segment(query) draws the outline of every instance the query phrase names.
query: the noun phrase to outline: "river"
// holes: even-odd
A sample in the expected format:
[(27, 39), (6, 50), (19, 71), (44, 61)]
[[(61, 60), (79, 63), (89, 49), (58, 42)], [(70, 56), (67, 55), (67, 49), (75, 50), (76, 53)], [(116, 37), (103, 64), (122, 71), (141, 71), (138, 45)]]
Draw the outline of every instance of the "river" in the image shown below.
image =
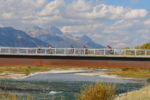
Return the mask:
[(74, 73), (48, 73), (46, 74), (39, 74), (28, 77), (24, 79), (17, 80), (11, 79), (0, 79), (0, 88), (4, 91), (8, 91), (14, 93), (15, 91), (17, 95), (20, 96), (25, 96), (29, 94), (34, 97), (34, 100), (44, 100), (44, 96), (46, 98), (48, 98), (48, 100), (51, 100), (54, 95), (55, 99), (56, 100), (60, 100), (61, 96), (63, 99), (64, 100), (75, 100), (75, 98), (74, 94), (79, 93), (84, 84), (92, 84), (96, 82), (100, 82), (113, 83), (117, 85), (117, 92), (118, 94), (123, 93), (134, 90), (139, 89), (144, 86), (144, 84), (137, 82), (136, 81), (136, 80), (129, 79), (113, 78), (98, 76), (94, 76), (82, 75)]

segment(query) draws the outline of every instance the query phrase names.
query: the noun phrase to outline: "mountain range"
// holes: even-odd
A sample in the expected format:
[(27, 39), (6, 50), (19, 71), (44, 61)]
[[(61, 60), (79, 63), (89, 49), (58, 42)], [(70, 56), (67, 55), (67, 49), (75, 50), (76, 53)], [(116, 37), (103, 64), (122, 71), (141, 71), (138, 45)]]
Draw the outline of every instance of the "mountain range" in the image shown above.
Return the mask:
[(105, 47), (92, 41), (89, 37), (85, 35), (81, 37), (76, 37), (69, 35), (64, 34), (60, 29), (54, 26), (52, 26), (48, 29), (44, 29), (40, 27), (36, 26), (35, 26), (30, 28), (23, 30), (25, 31), (15, 29), (11, 27), (1, 27), (0, 30), (0, 46), (7, 47), (47, 47), (49, 45), (53, 47), (60, 48), (70, 48), (71, 44), (72, 45), (76, 48), (83, 48), (84, 44), (85, 45), (90, 48), (103, 48)]
[(52, 45), (57, 48), (64, 48), (62, 47), (68, 48), (72, 45), (77, 48), (81, 48), (85, 45), (90, 48), (104, 48), (104, 46), (96, 43), (90, 38), (88, 36), (84, 35), (81, 37), (75, 37), (71, 35), (65, 34), (58, 28), (53, 26), (48, 29), (43, 29), (37, 26), (35, 27), (34, 25), (34, 27), (27, 29), (26, 30), (27, 33), (32, 35), (32, 36), (41, 40), (48, 43), (48, 44)]
[(4, 28), (0, 28), (0, 46), (7, 47), (35, 47), (39, 46), (44, 47), (48, 45), (47, 43), (40, 40), (36, 38), (34, 38), (30, 36), (24, 32), (20, 30), (17, 30), (11, 27), (2, 27)]

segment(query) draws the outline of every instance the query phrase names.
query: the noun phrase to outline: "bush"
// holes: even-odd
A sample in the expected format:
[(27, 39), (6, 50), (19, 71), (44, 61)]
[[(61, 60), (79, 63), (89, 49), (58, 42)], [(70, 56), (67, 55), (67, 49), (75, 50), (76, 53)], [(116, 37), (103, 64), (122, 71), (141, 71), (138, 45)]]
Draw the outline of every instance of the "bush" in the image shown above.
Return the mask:
[(122, 71), (129, 71), (131, 69), (127, 68), (123, 68)]
[(98, 82), (93, 86), (91, 83), (88, 87), (87, 85), (82, 89), (80, 94), (76, 94), (76, 96), (75, 94), (76, 100), (114, 100), (116, 93), (116, 86), (112, 84), (108, 83), (100, 83)]
[(31, 66), (27, 67), (26, 71), (25, 69), (25, 74), (26, 76), (30, 74), (31, 67), (29, 67)]

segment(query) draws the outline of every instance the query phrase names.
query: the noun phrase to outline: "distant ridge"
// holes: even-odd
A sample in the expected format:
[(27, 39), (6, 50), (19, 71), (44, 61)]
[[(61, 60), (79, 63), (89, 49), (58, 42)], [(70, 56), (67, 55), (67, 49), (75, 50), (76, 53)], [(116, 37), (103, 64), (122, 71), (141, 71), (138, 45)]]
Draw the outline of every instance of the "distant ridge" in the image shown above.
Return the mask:
[(89, 48), (104, 48), (104, 46), (96, 43), (91, 39), (87, 36), (85, 35), (82, 37), (76, 37), (69, 35), (64, 34), (59, 28), (55, 27), (54, 26), (49, 28), (50, 29), (43, 29), (37, 26), (38, 27), (33, 27), (26, 30), (27, 33), (35, 37), (36, 38), (37, 38), (52, 45), (57, 48), (70, 48), (71, 44), (72, 45), (76, 48), (83, 48), (84, 44), (85, 45)]
[(79, 38), (84, 41), (85, 41), (86, 45), (93, 48), (105, 48), (105, 47), (101, 45), (96, 43), (90, 38), (86, 35), (83, 36)]
[(30, 36), (24, 32), (20, 30), (17, 30), (11, 27), (0, 27), (0, 46), (7, 47), (37, 47), (41, 46), (39, 47), (44, 47), (48, 45), (47, 43), (40, 40), (36, 38), (34, 38)]

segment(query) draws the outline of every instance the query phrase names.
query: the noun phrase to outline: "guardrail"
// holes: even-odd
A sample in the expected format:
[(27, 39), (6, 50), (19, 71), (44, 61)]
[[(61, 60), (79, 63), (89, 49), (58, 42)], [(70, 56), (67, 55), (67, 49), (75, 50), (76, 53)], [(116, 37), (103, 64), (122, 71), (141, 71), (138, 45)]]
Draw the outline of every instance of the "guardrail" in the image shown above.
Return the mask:
[(46, 56), (55, 55), (64, 55), (68, 56), (66, 55), (73, 56), (150, 56), (150, 49), (108, 49), (104, 48), (98, 49), (94, 49), (78, 48), (29, 48), (13, 47), (0, 47), (0, 55), (48, 55)]

